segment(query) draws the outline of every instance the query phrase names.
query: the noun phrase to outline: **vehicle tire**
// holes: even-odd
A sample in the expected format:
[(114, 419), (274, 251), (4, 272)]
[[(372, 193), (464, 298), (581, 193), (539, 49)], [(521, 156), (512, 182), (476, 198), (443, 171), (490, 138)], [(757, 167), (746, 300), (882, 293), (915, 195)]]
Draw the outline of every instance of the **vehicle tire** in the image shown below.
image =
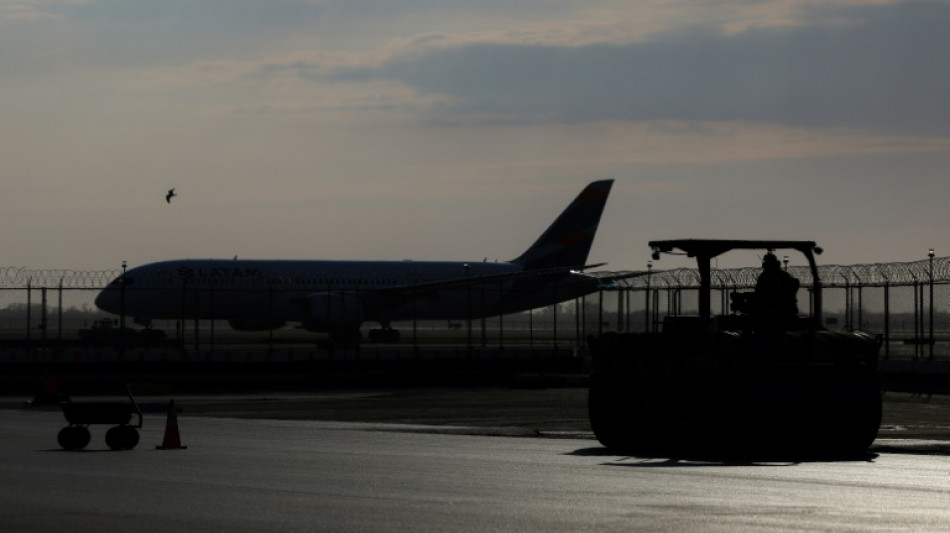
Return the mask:
[(57, 442), (63, 449), (70, 450), (74, 449), (73, 444), (73, 430), (72, 426), (67, 426), (60, 430), (57, 436)]
[(879, 383), (876, 378), (869, 378), (866, 382), (857, 388), (848, 408), (844, 410), (838, 423), (840, 430), (837, 440), (838, 451), (848, 454), (856, 454), (865, 453), (877, 438), (882, 418), (882, 395)]
[(67, 450), (77, 450), (82, 449), (90, 443), (91, 436), (89, 431), (86, 427), (80, 426), (68, 426), (59, 431), (57, 439), (61, 447)]
[(637, 422), (634, 415), (638, 410), (635, 405), (630, 405), (633, 395), (629, 394), (618, 380), (594, 375), (591, 379), (588, 395), (588, 415), (591, 428), (598, 441), (605, 447), (613, 451), (624, 452), (633, 450), (636, 446), (636, 437), (634, 426)]
[(608, 333), (595, 340), (592, 349), (594, 353), (588, 396), (588, 415), (592, 431), (600, 443), (612, 451), (623, 453), (652, 455), (661, 452), (671, 444), (667, 420), (670, 413), (668, 404), (659, 400), (658, 391), (664, 389), (667, 384), (664, 373), (658, 366), (656, 359), (651, 357), (653, 345), (651, 339), (637, 336)]
[(139, 442), (139, 435), (138, 431), (134, 428), (130, 426), (125, 426), (126, 438), (126, 449), (132, 449), (136, 447)]
[(127, 450), (132, 449), (139, 443), (139, 435), (136, 429), (130, 426), (121, 425), (110, 428), (106, 434), (105, 440), (110, 449), (117, 450)]

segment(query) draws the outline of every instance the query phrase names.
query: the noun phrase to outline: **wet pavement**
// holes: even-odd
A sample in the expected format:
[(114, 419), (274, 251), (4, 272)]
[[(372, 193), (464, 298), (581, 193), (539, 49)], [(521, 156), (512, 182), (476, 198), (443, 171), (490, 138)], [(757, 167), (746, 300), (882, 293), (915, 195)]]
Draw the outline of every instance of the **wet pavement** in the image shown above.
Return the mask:
[[(587, 435), (591, 432), (587, 416), (587, 389), (572, 387), (546, 388), (509, 388), (475, 387), (464, 388), (378, 389), (356, 390), (350, 389), (252, 394), (222, 398), (193, 396), (180, 398), (181, 409), (192, 415), (263, 419), (344, 421), (466, 427), (480, 428), (482, 432), (494, 429), (498, 434), (541, 435)], [(920, 396), (907, 393), (885, 393), (880, 438), (897, 439), (950, 440), (950, 396)]]

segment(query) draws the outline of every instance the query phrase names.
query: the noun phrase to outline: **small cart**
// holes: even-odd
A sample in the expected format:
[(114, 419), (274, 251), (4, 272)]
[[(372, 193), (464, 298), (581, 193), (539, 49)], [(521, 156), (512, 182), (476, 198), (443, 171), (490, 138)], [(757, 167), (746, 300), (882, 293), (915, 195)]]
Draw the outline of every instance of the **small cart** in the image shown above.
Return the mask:
[[(60, 430), (57, 439), (61, 447), (67, 450), (82, 450), (90, 441), (89, 425), (94, 424), (114, 425), (106, 431), (105, 442), (112, 450), (128, 450), (133, 448), (139, 443), (139, 435), (137, 428), (142, 428), (142, 414), (130, 390), (126, 385), (129, 402), (69, 402), (61, 404), (63, 413), (69, 425)], [(130, 423), (133, 414), (137, 416), (137, 423), (133, 425)]]

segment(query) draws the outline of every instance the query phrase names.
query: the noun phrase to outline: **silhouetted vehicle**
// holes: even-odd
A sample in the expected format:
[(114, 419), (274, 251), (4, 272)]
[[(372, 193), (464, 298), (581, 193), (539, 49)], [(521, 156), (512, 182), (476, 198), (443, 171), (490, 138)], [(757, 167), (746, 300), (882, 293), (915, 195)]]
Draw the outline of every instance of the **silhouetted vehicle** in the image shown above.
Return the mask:
[[(105, 437), (106, 444), (113, 450), (125, 450), (134, 448), (139, 443), (139, 435), (137, 429), (142, 427), (142, 414), (130, 391), (126, 386), (129, 402), (65, 402), (60, 405), (69, 425), (60, 430), (57, 439), (61, 447), (67, 450), (76, 450), (84, 448), (90, 442), (91, 436), (88, 426), (94, 424), (114, 425), (107, 430)], [(133, 414), (138, 417), (135, 425), (130, 424)]]
[[(881, 419), (881, 392), (876, 373), (880, 338), (861, 332), (834, 332), (823, 329), (821, 317), (821, 287), (814, 255), (822, 250), (809, 241), (671, 240), (650, 242), (655, 260), (663, 253), (683, 253), (697, 260), (700, 280), (698, 316), (666, 316), (659, 332), (633, 333), (607, 333), (591, 341), (593, 361), (589, 394), (589, 419), (595, 435), (604, 446), (618, 451), (667, 455), (682, 452), (744, 454), (778, 451), (796, 454), (864, 454), (877, 435)], [(713, 316), (710, 310), (712, 297), (711, 259), (736, 249), (759, 250), (795, 250), (806, 256), (812, 277), (806, 313), (799, 315), (794, 299), (776, 307), (762, 301), (766, 294), (733, 293), (730, 315)], [(761, 310), (786, 309), (780, 314)], [(798, 291), (798, 280), (790, 284)]]
[(108, 343), (123, 342), (129, 344), (148, 344), (166, 340), (165, 331), (148, 328), (139, 330), (131, 328), (117, 326), (115, 319), (107, 318), (95, 320), (92, 327), (78, 330), (78, 337), (87, 342), (101, 342)]

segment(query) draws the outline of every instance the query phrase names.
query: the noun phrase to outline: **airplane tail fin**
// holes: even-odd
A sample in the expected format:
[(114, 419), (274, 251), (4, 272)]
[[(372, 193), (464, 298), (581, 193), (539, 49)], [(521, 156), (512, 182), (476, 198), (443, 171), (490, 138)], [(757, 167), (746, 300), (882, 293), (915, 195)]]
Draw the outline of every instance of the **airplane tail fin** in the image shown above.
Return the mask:
[(543, 233), (532, 246), (511, 262), (521, 264), (526, 269), (561, 267), (580, 267), (585, 264), (604, 208), (614, 180), (602, 180), (590, 183)]

